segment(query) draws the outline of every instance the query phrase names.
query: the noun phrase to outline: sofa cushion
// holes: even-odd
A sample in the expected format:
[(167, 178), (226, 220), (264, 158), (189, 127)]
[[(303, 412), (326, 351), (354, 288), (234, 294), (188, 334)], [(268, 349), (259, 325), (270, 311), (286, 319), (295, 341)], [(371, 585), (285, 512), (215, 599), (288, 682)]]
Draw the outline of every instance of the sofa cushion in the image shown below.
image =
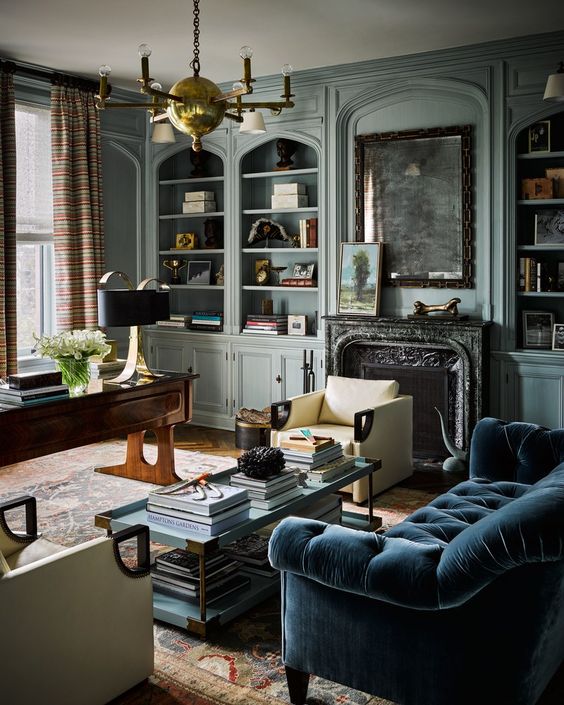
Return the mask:
[(394, 399), (398, 396), (399, 386), (398, 382), (394, 380), (369, 380), (332, 376), (328, 376), (326, 386), (324, 399), (319, 418), (319, 423), (326, 424), (337, 424), (349, 426), (354, 426), (354, 413), (376, 406), (381, 403)]

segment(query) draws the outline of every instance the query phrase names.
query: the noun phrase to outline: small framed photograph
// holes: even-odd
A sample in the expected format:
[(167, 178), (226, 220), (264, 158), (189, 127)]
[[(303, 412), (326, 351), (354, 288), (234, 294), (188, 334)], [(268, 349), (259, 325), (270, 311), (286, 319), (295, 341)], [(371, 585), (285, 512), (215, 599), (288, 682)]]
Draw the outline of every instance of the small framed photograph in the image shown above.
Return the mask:
[(555, 350), (564, 350), (564, 324), (560, 324), (556, 323), (553, 328), (552, 349)]
[(341, 244), (340, 272), (339, 279), (338, 314), (352, 314), (378, 316), (379, 312), (382, 263), (382, 243), (347, 242)]
[(314, 275), (315, 267), (315, 263), (294, 263), (292, 278), (309, 279), (313, 279)]
[(536, 311), (522, 311), (523, 321), (523, 348), (551, 349), (552, 343), (552, 334), (554, 323), (554, 314), (548, 312)]
[(198, 239), (197, 234), (188, 232), (190, 233), (176, 233), (176, 249), (196, 249), (198, 246)]
[(299, 335), (303, 336), (307, 334), (307, 325), (308, 319), (306, 315), (288, 315), (288, 335)]
[(535, 212), (535, 245), (559, 245), (564, 244), (564, 210), (550, 209), (546, 209), (541, 211)]
[(540, 121), (532, 125), (529, 129), (529, 141), (528, 139), (529, 152), (550, 152), (550, 120)]
[(187, 285), (210, 285), (211, 269), (211, 261), (205, 261), (193, 260), (188, 262), (187, 277)]

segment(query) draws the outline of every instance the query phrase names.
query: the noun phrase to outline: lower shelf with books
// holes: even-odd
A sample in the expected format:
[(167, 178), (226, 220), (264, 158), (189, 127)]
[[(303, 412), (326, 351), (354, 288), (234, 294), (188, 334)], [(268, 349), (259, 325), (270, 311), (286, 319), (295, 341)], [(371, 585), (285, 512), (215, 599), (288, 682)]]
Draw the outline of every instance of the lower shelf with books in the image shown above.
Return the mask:
[[(96, 526), (106, 529), (110, 533), (139, 524), (149, 526), (151, 540), (164, 546), (183, 549), (198, 556), (199, 568), (207, 575), (206, 562), (219, 549), (223, 549), (236, 540), (254, 533), (267, 530), (275, 523), (290, 515), (307, 514), (318, 502), (323, 509), (317, 516), (322, 520), (338, 520), (340, 513), (340, 504), (331, 500), (330, 495), (354, 481), (367, 476), (371, 479), (371, 473), (380, 466), (378, 461), (366, 462), (360, 457), (354, 466), (338, 477), (323, 483), (308, 482), (300, 494), (271, 510), (265, 510), (251, 507), (248, 518), (216, 536), (208, 536), (191, 532), (176, 526), (163, 526), (148, 521), (146, 498), (96, 516)], [(268, 575), (264, 577), (241, 567), (241, 574), (248, 578), (247, 582), (226, 595), (215, 596), (211, 604), (207, 605), (205, 590), (187, 599), (155, 590), (154, 595), (154, 617), (205, 637), (209, 627), (215, 624), (223, 624), (233, 619), (279, 590), (279, 581), (276, 576)], [(214, 484), (227, 486), (232, 473), (224, 472), (213, 476)], [(375, 529), (376, 525), (359, 519), (356, 528)]]

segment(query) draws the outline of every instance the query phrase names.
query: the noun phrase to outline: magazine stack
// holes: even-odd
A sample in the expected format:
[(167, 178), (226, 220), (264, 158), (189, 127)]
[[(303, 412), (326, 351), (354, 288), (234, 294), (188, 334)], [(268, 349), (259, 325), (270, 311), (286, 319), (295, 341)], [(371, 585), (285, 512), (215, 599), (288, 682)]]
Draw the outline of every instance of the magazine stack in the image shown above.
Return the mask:
[(227, 545), (224, 549), (224, 554), (239, 562), (242, 567), (242, 571), (260, 575), (268, 578), (277, 576), (280, 572), (271, 566), (268, 557), (268, 550), (269, 538), (255, 533), (253, 533)]
[(284, 470), (279, 473), (262, 479), (252, 478), (240, 472), (232, 475), (230, 481), (233, 488), (245, 488), (251, 501), (251, 507), (263, 510), (271, 510), (302, 494), (302, 490), (298, 485), (298, 475), (292, 470)]
[(290, 438), (281, 440), (281, 448), (283, 452), (287, 467), (307, 472), (308, 480), (316, 482), (326, 482), (342, 474), (353, 467), (355, 463), (355, 457), (343, 455), (342, 444), (331, 439), (316, 440), (315, 445), (304, 438), (303, 440)]
[[(155, 591), (192, 601), (199, 601), (200, 595), (200, 577), (199, 556), (182, 549), (173, 549), (157, 556), (151, 570), (153, 585)], [(242, 564), (221, 551), (217, 551), (205, 558), (206, 599), (207, 603), (211, 603), (227, 594), (246, 586), (250, 583), (250, 579), (237, 571)]]
[(217, 536), (249, 518), (250, 504), (246, 489), (218, 484), (206, 484), (197, 489), (192, 485), (187, 485), (186, 480), (178, 483), (149, 492), (147, 507), (147, 521), (168, 528), (173, 528), (207, 537)]
[(7, 383), (0, 383), (0, 405), (12, 407), (29, 407), (46, 402), (69, 398), (69, 389), (67, 385), (62, 383), (61, 371), (43, 373), (26, 373), (9, 375)]

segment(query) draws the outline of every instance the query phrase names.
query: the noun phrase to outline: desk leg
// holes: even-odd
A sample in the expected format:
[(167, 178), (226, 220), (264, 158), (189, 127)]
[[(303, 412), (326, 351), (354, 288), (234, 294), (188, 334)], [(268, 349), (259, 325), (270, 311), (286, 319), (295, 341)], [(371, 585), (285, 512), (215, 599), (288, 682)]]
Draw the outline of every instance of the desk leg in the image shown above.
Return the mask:
[(176, 474), (174, 464), (174, 452), (173, 425), (153, 429), (157, 442), (157, 461), (153, 464), (148, 463), (143, 456), (143, 442), (145, 431), (136, 432), (128, 435), (127, 442), (126, 461), (122, 464), (95, 468), (96, 472), (162, 485), (168, 485), (178, 482), (181, 478)]

